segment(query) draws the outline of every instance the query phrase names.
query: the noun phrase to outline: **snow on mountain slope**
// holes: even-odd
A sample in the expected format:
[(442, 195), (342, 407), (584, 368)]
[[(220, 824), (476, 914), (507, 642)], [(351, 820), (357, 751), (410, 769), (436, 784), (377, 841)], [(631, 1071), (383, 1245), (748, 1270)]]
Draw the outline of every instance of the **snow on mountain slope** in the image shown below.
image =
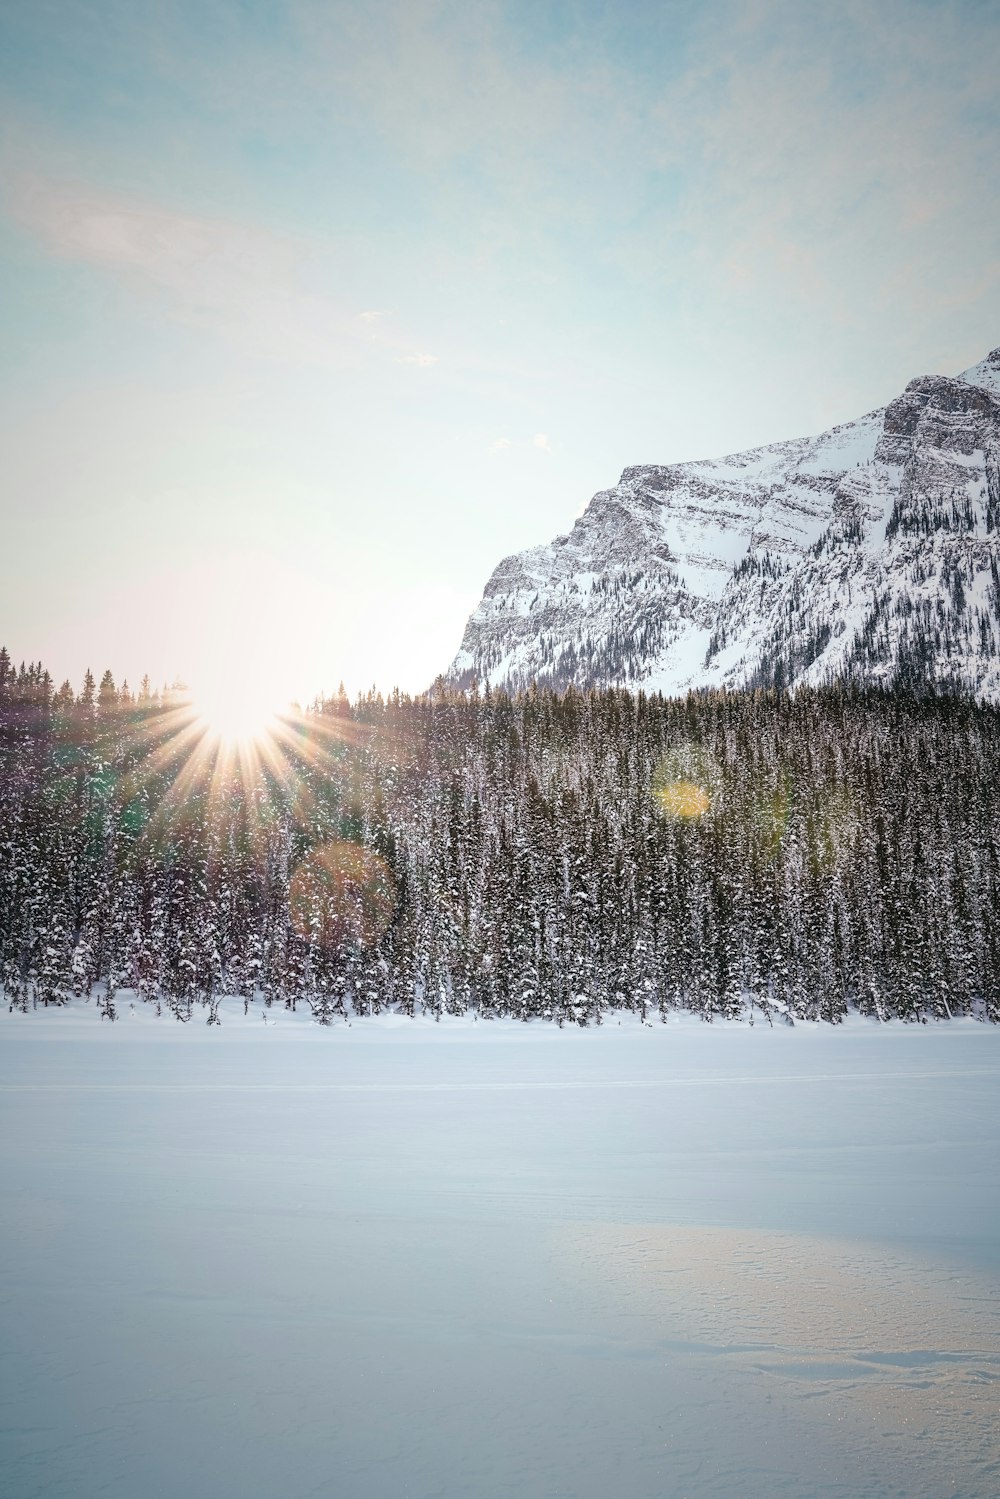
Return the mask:
[(502, 561), (489, 581), (446, 678), (460, 687), (475, 681), (516, 689), (534, 681), (557, 686), (614, 684), (673, 693), (692, 687), (817, 683), (839, 677), (886, 682), (928, 680), (1000, 698), (1000, 348), (958, 377), (920, 376), (889, 406), (815, 437), (791, 440), (713, 460), (627, 468), (615, 488), (597, 493), (568, 535)]
[(995, 396), (1000, 397), (1000, 348), (996, 348), (978, 364), (963, 372), (960, 378), (969, 383), (975, 384), (988, 391)]

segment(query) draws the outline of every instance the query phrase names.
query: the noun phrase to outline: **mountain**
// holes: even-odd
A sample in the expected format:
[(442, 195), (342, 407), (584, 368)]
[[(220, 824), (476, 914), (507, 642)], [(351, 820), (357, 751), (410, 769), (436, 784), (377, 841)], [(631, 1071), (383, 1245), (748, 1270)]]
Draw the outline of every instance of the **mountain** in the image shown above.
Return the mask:
[(929, 681), (991, 699), (1000, 699), (1000, 348), (958, 377), (922, 375), (888, 406), (815, 437), (790, 440), (713, 460), (626, 468), (615, 488), (597, 492), (568, 535), (501, 561), (468, 622), (459, 652), (445, 677), (452, 685), (618, 685), (674, 693), (705, 686), (817, 685), (839, 678), (918, 684)]

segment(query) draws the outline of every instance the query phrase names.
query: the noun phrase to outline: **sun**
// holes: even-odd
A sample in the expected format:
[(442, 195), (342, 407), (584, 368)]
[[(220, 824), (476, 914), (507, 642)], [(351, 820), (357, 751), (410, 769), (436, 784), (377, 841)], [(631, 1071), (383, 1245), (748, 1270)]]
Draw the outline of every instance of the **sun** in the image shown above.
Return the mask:
[(208, 736), (227, 746), (239, 746), (258, 742), (270, 735), (277, 723), (281, 709), (278, 696), (268, 683), (259, 681), (249, 671), (217, 676), (200, 684), (191, 694), (191, 708)]
[(237, 749), (266, 749), (282, 737), (289, 714), (295, 717), (302, 692), (302, 653), (320, 633), (300, 602), (305, 590), (301, 580), (275, 559), (255, 554), (235, 553), (226, 559), (216, 559), (194, 592), (194, 617), (186, 627), (187, 662), (181, 664), (181, 678), (186, 684), (184, 700), (193, 727), (208, 748), (214, 745)]

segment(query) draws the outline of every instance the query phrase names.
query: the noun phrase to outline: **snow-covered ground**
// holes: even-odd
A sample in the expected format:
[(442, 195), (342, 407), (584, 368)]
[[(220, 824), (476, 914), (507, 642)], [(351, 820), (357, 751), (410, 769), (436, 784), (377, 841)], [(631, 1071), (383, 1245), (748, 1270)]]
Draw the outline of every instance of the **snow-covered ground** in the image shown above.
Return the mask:
[(586, 1031), (502, 1023), (371, 1020), (324, 1029), (283, 1013), (224, 1012), (220, 1028), (133, 1015), (125, 1003), (119, 1023), (101, 1022), (92, 1006), (0, 1019), (0, 1492), (22, 1499), (174, 1499), (180, 1495), (229, 1499), (608, 1499), (994, 1496), (1000, 1489), (1000, 1190), (1000, 1030), (981, 1025), (705, 1026), (682, 1017), (648, 1029), (631, 1016)]

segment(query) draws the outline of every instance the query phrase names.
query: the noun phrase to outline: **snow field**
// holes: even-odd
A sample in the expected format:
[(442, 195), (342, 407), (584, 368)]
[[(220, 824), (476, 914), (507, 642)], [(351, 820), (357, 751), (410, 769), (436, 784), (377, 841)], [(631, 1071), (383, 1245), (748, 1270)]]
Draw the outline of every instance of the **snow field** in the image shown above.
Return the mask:
[(666, 1496), (984, 1496), (996, 1493), (1000, 1193), (996, 1182), (1000, 1030), (965, 1020), (946, 1025), (708, 1026), (681, 1016), (650, 1029), (630, 1014), (591, 1028), (381, 1017), (323, 1028), (287, 1012), (247, 1014), (227, 1004), (219, 1027), (137, 1015), (108, 1026), (91, 1006), (0, 1017), (0, 1199), (6, 1235), (0, 1275), (1, 1491), (31, 1496), (178, 1495), (455, 1499), (662, 1499)]

